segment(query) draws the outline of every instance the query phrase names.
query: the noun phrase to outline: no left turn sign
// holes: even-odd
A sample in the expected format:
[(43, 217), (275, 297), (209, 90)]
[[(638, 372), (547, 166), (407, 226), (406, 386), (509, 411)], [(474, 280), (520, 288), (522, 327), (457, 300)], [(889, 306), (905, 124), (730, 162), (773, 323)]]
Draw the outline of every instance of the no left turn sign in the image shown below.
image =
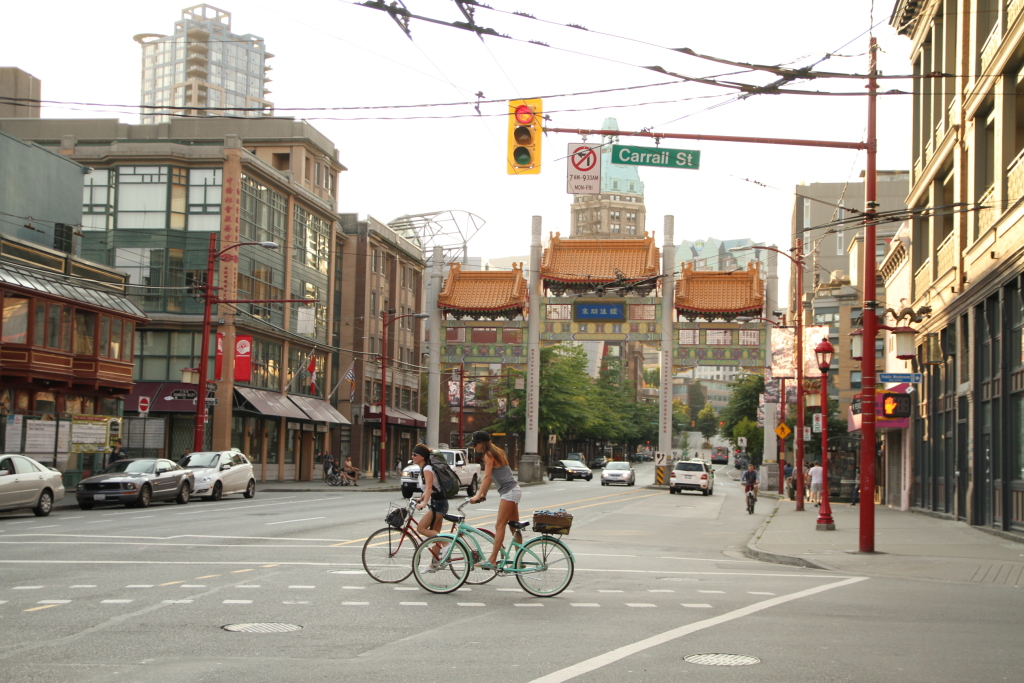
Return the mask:
[(578, 142), (568, 144), (567, 155), (567, 193), (572, 194), (591, 194), (598, 195), (601, 191), (601, 165), (600, 161), (601, 145)]

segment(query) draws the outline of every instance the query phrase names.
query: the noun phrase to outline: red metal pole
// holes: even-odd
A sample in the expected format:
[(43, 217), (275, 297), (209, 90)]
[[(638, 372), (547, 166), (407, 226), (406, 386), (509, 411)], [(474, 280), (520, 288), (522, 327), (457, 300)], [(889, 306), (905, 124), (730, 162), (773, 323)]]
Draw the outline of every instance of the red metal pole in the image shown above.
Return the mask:
[(796, 244), (797, 252), (797, 266), (796, 289), (797, 295), (795, 315), (796, 345), (797, 402), (796, 407), (796, 429), (794, 445), (796, 464), (797, 485), (796, 490), (796, 511), (804, 511), (804, 499), (805, 485), (803, 473), (804, 465), (804, 443), (803, 439), (805, 423), (803, 393), (803, 302), (804, 298), (803, 285), (804, 256), (803, 251), (803, 239), (798, 239)]
[(386, 457), (387, 423), (386, 405), (387, 401), (386, 386), (387, 350), (387, 344), (386, 340), (387, 328), (389, 323), (386, 310), (382, 310), (381, 314), (382, 318), (382, 339), (381, 360), (382, 376), (381, 399), (381, 427), (380, 450), (380, 474), (379, 481), (382, 483), (386, 482)]
[(197, 389), (196, 414), (194, 431), (193, 452), (204, 451), (205, 426), (208, 412), (206, 400), (206, 389), (208, 366), (209, 342), (211, 327), (213, 292), (213, 284), (215, 272), (216, 248), (216, 232), (209, 235), (208, 264), (204, 288), (204, 309), (199, 367), (199, 381)]
[(877, 148), (876, 126), (877, 104), (877, 40), (871, 36), (869, 44), (869, 61), (867, 141), (865, 184), (865, 196), (866, 204), (863, 279), (863, 354), (861, 364), (863, 393), (862, 402), (861, 478), (859, 552), (874, 552), (875, 502), (875, 457), (876, 415), (875, 411), (876, 377), (875, 340), (878, 327), (876, 315), (876, 246), (877, 172), (876, 166)]
[(596, 130), (546, 127), (543, 132), (560, 133), (570, 133), (585, 136), (592, 135), (622, 137), (641, 137), (675, 139), (684, 139), (731, 142), (786, 145), (831, 148), (852, 149), (866, 149), (868, 144), (861, 142), (822, 141), (795, 139), (693, 134), (669, 133), (658, 133), (647, 131), (630, 132), (615, 130)]
[(822, 494), (817, 526), (818, 530), (833, 530), (835, 527), (831, 512), (829, 499), (828, 456), (827, 442), (828, 438), (828, 395), (827, 390), (828, 376), (827, 369), (822, 375), (821, 379), (822, 429), (821, 433), (822, 445)]
[[(785, 444), (784, 439), (779, 439), (779, 446), (780, 453), (779, 462), (779, 488), (778, 493), (783, 496), (785, 492), (784, 471), (786, 462), (785, 459)], [(784, 423), (786, 418), (786, 402), (785, 379), (780, 377), (779, 381), (781, 400), (781, 408), (780, 423)]]

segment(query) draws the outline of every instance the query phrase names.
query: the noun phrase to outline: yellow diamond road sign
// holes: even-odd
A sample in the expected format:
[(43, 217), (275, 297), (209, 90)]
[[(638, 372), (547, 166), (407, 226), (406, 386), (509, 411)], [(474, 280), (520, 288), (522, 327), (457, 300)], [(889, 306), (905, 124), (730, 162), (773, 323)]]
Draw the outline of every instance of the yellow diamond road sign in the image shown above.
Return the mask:
[(774, 431), (781, 439), (785, 440), (793, 431), (784, 423), (780, 423)]

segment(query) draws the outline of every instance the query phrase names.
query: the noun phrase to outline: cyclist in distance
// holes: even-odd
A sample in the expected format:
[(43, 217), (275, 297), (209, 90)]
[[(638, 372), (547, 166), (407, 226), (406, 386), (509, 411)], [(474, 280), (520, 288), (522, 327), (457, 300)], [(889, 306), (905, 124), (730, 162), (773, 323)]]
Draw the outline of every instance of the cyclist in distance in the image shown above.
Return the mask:
[(744, 485), (745, 493), (753, 489), (755, 498), (757, 498), (759, 486), (759, 475), (755, 469), (754, 464), (750, 463), (747, 470), (741, 475), (740, 483)]
[(431, 451), (429, 447), (424, 444), (417, 444), (412, 450), (413, 462), (421, 468), (422, 488), (423, 493), (416, 508), (420, 510), (429, 505), (429, 514), (424, 514), (421, 518), (417, 528), (418, 532), (425, 538), (435, 537), (440, 531), (444, 520), (444, 516), (449, 510), (448, 502), (435, 475), (429, 461)]
[(496, 484), (500, 498), (495, 531), (494, 543), (487, 562), (480, 563), (479, 568), (490, 571), (495, 568), (499, 551), (503, 544), (507, 526), (510, 521), (519, 522), (518, 505), (521, 499), (522, 492), (510, 468), (505, 452), (491, 443), (490, 433), (478, 431), (473, 434), (473, 446), (476, 453), (483, 456), (485, 469), (484, 476), (477, 493), (469, 502), (474, 504), (485, 498), (493, 480)]

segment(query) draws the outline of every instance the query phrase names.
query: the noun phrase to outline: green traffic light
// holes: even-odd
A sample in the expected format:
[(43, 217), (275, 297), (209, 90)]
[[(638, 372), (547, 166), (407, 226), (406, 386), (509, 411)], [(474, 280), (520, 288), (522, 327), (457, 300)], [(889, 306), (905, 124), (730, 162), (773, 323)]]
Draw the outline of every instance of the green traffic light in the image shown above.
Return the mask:
[(513, 159), (517, 165), (530, 165), (532, 161), (532, 156), (530, 151), (524, 147), (517, 147), (513, 153)]

